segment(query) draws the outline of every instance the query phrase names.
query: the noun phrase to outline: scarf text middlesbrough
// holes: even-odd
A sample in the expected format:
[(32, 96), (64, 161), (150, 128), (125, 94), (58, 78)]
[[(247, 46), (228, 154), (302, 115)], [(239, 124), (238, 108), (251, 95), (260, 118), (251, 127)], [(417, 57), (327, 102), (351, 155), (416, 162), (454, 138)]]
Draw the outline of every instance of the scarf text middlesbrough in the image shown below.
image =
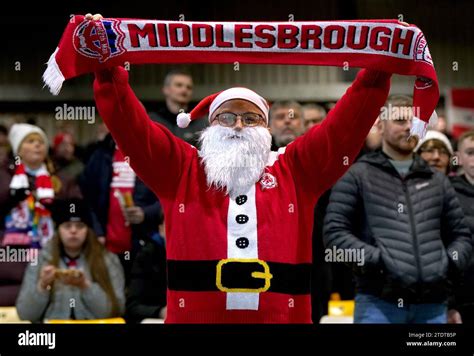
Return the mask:
[(53, 94), (58, 94), (65, 79), (115, 65), (151, 63), (242, 63), (345, 66), (367, 68), (407, 75), (415, 75), (414, 103), (422, 121), (415, 119), (412, 133), (423, 136), (428, 122), (437, 104), (439, 93), (436, 74), (425, 37), (415, 25), (406, 26), (395, 20), (359, 20), (355, 21), (239, 23), (227, 22), (187, 22), (123, 19), (105, 19), (98, 21), (86, 21), (83, 16), (74, 16), (68, 24), (58, 47), (51, 57), (43, 78)]
[(197, 23), (189, 24), (181, 22), (175, 23), (153, 23), (145, 22), (141, 24), (123, 22), (122, 26), (126, 27), (130, 40), (128, 50), (139, 49), (170, 49), (174, 48), (191, 49), (215, 47), (221, 49), (238, 49), (243, 48), (253, 50), (275, 49), (284, 50), (308, 50), (329, 51), (340, 50), (344, 52), (348, 50), (357, 51), (367, 51), (375, 53), (382, 51), (396, 56), (409, 58), (411, 48), (414, 41), (415, 31), (408, 29), (401, 29), (394, 26), (366, 25), (360, 26), (347, 24), (322, 26), (311, 24), (213, 24)]

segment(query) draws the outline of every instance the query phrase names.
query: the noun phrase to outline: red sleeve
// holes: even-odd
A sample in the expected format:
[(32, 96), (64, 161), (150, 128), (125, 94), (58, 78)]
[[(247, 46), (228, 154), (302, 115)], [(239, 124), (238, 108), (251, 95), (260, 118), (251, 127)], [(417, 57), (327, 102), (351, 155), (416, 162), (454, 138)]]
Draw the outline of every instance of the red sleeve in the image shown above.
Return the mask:
[(383, 72), (373, 71), (364, 69), (359, 72), (355, 81), (321, 124), (316, 126), (287, 146), (284, 157), (288, 160), (296, 183), (306, 192), (318, 196), (328, 189), (344, 174), (359, 152), (370, 130), (387, 98), (389, 92), (391, 74)]
[(148, 116), (144, 107), (134, 94), (128, 83), (128, 72), (119, 66), (110, 70), (106, 70), (96, 73), (96, 78), (94, 82), (94, 95), (98, 111), (111, 133), (115, 141), (125, 156), (129, 157), (130, 166), (149, 188), (153, 190), (158, 196), (173, 199), (186, 158), (193, 154), (193, 147), (176, 137), (165, 127), (152, 121)]

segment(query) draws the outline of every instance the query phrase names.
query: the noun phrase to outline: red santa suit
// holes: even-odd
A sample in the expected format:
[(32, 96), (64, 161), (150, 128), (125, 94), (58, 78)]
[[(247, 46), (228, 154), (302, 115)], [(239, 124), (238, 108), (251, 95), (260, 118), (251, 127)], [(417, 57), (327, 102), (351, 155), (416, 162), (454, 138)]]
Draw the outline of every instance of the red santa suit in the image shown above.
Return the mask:
[(321, 124), (314, 127), (283, 149), (271, 153), (262, 178), (248, 192), (233, 199), (221, 191), (208, 187), (203, 164), (196, 149), (175, 136), (163, 126), (150, 120), (144, 108), (129, 86), (127, 71), (115, 67), (113, 71), (98, 73), (93, 87), (98, 110), (119, 147), (129, 159), (131, 167), (159, 198), (164, 210), (166, 228), (168, 271), (167, 322), (176, 323), (311, 323), (310, 289), (311, 239), (313, 224), (313, 208), (320, 194), (332, 186), (347, 169), (359, 151), (389, 92), (390, 74), (366, 70), (360, 71), (355, 81)]

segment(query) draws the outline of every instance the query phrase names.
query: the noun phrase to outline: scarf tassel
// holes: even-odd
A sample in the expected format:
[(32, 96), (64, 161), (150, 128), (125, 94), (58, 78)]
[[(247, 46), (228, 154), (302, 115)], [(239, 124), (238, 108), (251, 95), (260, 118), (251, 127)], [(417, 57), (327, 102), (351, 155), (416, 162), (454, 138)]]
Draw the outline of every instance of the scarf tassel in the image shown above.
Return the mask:
[(27, 176), (25, 173), (20, 173), (22, 174), (15, 174), (12, 178), (10, 185), (10, 189), (25, 189), (29, 188), (29, 184)]
[(53, 54), (50, 57), (47, 63), (47, 67), (43, 75), (44, 87), (43, 85), (43, 89), (47, 85), (50, 91), (53, 95), (58, 95), (62, 87), (62, 85), (65, 80), (65, 78), (60, 70), (55, 57), (60, 47), (57, 47)]
[(428, 128), (431, 128), (437, 125), (438, 117), (436, 111), (433, 111), (428, 123), (415, 116), (413, 117), (411, 130), (410, 131), (410, 136), (417, 136), (422, 139), (425, 135)]

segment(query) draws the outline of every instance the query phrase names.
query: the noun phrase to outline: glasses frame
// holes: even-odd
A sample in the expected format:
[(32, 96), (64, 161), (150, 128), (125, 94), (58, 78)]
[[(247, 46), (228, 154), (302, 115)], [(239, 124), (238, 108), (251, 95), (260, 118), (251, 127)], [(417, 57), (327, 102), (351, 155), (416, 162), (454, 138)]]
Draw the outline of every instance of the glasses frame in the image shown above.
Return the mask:
[[(263, 116), (257, 113), (253, 112), (236, 113), (230, 112), (223, 112), (218, 114), (217, 114), (212, 121), (213, 122), (217, 120), (220, 125), (226, 127), (234, 127), (239, 117), (243, 127), (254, 127), (259, 126), (262, 122), (266, 122)], [(253, 125), (250, 125), (246, 124), (242, 117), (247, 114), (257, 115), (260, 120), (255, 123), (257, 124)], [(226, 114), (231, 114), (235, 116), (235, 118), (232, 124), (230, 125), (224, 124), (220, 117)]]

